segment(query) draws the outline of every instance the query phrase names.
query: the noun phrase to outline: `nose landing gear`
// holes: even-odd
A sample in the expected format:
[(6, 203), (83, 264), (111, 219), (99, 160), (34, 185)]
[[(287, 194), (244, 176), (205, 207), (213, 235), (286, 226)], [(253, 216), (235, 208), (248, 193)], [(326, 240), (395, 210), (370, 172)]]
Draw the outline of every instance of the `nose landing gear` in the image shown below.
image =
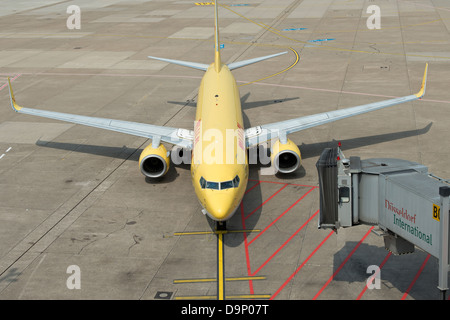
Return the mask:
[(216, 224), (216, 231), (225, 231), (227, 230), (226, 225), (226, 221), (217, 221)]

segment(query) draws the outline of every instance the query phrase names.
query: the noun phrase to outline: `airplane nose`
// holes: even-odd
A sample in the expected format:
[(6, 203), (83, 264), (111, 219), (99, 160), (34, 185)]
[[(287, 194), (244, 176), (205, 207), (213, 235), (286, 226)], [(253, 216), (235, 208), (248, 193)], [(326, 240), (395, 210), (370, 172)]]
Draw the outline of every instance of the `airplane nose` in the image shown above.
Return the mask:
[(221, 220), (226, 220), (229, 216), (229, 215), (233, 213), (234, 208), (233, 207), (233, 198), (227, 195), (219, 194), (212, 197), (211, 196), (208, 200), (206, 209), (211, 216), (215, 219), (220, 221)]

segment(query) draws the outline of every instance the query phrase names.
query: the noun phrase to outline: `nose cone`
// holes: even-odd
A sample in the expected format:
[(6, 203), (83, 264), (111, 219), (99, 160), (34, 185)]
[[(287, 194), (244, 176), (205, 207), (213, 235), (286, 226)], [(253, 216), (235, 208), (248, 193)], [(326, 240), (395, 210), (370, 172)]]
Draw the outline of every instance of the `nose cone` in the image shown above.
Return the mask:
[(208, 197), (205, 208), (212, 219), (219, 221), (223, 221), (229, 219), (234, 213), (236, 209), (234, 206), (234, 198), (232, 195), (222, 194), (215, 194)]

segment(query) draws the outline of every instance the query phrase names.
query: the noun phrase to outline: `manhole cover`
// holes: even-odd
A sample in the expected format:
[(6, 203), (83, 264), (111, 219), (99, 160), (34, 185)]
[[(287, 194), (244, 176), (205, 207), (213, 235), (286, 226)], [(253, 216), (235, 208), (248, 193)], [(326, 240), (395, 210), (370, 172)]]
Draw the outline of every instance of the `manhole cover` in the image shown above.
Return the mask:
[(165, 299), (170, 300), (172, 296), (173, 292), (168, 292), (158, 291), (155, 296), (154, 298), (157, 299)]

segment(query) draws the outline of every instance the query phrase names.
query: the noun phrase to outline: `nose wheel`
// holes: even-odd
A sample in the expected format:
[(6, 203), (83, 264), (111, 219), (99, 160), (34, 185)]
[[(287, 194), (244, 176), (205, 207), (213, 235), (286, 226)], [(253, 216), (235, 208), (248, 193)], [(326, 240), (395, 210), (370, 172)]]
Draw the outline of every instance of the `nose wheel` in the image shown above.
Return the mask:
[(226, 231), (226, 221), (217, 221), (216, 224), (216, 230), (219, 231)]

